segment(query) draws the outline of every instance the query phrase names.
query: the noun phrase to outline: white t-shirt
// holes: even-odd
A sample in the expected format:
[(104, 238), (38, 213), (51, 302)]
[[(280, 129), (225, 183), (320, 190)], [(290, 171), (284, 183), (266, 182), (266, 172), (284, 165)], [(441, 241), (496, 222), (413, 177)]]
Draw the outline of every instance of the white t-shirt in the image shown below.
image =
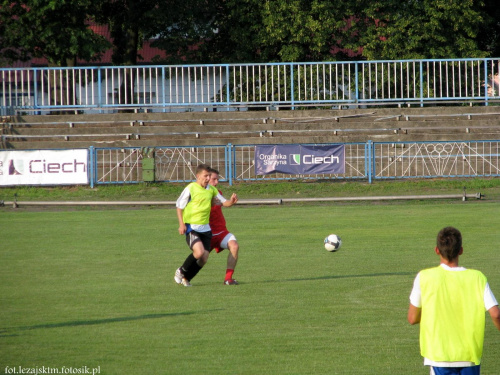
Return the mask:
[[(413, 284), (413, 288), (410, 295), (410, 303), (417, 308), (421, 308), (421, 300), (420, 277), (420, 271), (416, 277)], [(432, 361), (427, 358), (424, 358), (424, 365), (432, 366), (437, 367), (467, 367), (476, 365), (472, 362), (438, 362)], [(494, 306), (498, 305), (498, 303), (490, 288), (488, 282), (485, 287), (484, 296), (484, 303), (486, 311)], [(467, 269), (463, 267), (450, 267), (444, 264), (439, 265), (446, 270), (454, 272), (459, 272)]]

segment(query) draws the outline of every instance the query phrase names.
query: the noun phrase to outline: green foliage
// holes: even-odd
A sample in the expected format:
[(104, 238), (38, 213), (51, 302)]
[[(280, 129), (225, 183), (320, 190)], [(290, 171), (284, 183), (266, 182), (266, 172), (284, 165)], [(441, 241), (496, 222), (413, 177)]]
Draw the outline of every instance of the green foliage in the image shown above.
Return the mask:
[(263, 62), (261, 55), (261, 42), (259, 38), (262, 26), (261, 15), (262, 2), (255, 0), (214, 0), (215, 4), (212, 15), (213, 17), (211, 24), (212, 29), (210, 35), (199, 44), (200, 57), (206, 62), (220, 63), (253, 62)]
[(148, 35), (150, 37), (155, 37), (152, 46), (162, 49), (166, 52), (167, 57), (162, 59), (156, 59), (155, 62), (174, 64), (178, 64), (186, 62), (211, 62), (211, 51), (206, 48), (205, 42), (214, 37), (214, 33), (217, 26), (215, 22), (215, 15), (218, 8), (217, 0), (170, 0), (165, 2), (160, 2), (155, 9), (152, 19), (153, 27)]
[(212, 40), (207, 41), (207, 45), (213, 51), (214, 57), (222, 61), (226, 61), (239, 62), (277, 62), (334, 60), (336, 57), (345, 56), (340, 48), (339, 39), (347, 24), (348, 11), (344, 2), (297, 0), (288, 1), (230, 0), (221, 3), (221, 7), (216, 19), (218, 31)]
[(47, 1), (37, 0), (14, 1), (2, 0), (0, 11), (0, 57), (11, 60), (45, 57), (54, 65), (64, 66), (74, 64), (75, 58), (91, 62), (109, 45), (86, 27), (88, 20), (109, 26), (113, 42), (113, 65), (132, 65), (138, 62), (137, 51), (147, 39), (154, 38), (152, 45), (166, 51), (167, 58), (155, 58), (156, 63), (237, 63), (323, 61), (355, 59), (401, 59), (483, 57), (498, 54), (500, 42), (499, 8), (495, 0), (425, 0), (421, 1), (405, 0), (352, 0), (345, 2), (325, 0), (118, 0)]
[(412, 59), (435, 58), (486, 57), (488, 52), (480, 49), (478, 38), (479, 31), (484, 25), (484, 14), (481, 2), (470, 0), (442, 0), (406, 1), (385, 0), (369, 3), (362, 11), (367, 18), (367, 23), (359, 23), (357, 29), (362, 37), (363, 55), (368, 59)]
[(52, 66), (74, 66), (78, 58), (89, 61), (97, 59), (104, 50), (109, 47), (109, 43), (88, 28), (87, 22), (89, 18), (89, 12), (92, 7), (92, 0), (82, 0), (77, 2), (63, 1), (51, 1), (37, 0), (15, 1), (3, 0), (0, 7), (0, 44), (2, 48), (0, 53), (3, 58), (10, 61), (25, 60), (32, 58), (46, 58)]
[(500, 39), (498, 25), (486, 11), (495, 12), (499, 6), (493, 6), (489, 0), (486, 9), (482, 1), (464, 0), (437, 1), (431, 0), (413, 1), (380, 0), (376, 1), (354, 0), (347, 2), (292, 0), (259, 1), (255, 0), (229, 0), (222, 3), (214, 19), (217, 31), (205, 44), (201, 56), (210, 56), (209, 61), (218, 62), (283, 62), (343, 60), (351, 58), (359, 59), (359, 52), (366, 59), (406, 59), (431, 58), (486, 57)]
[(151, 33), (155, 26), (154, 21), (156, 8), (160, 5), (160, 0), (117, 0), (113, 1), (101, 0), (96, 0), (96, 6), (92, 14), (100, 24), (108, 25), (113, 42), (113, 49), (112, 62), (116, 65), (137, 65), (138, 50), (142, 45), (144, 41)]
[(482, 16), (484, 18), (484, 22), (481, 26), (476, 39), (481, 49), (488, 52), (489, 56), (500, 57), (500, 8), (497, 0), (484, 0), (484, 6)]
[(329, 3), (314, 1), (293, 0), (293, 1), (265, 1), (262, 12), (263, 24), (261, 39), (266, 51), (265, 59), (279, 58), (279, 61), (316, 61), (324, 56), (329, 56), (333, 40), (331, 32), (337, 28), (334, 14), (340, 14), (333, 8), (334, 2)]

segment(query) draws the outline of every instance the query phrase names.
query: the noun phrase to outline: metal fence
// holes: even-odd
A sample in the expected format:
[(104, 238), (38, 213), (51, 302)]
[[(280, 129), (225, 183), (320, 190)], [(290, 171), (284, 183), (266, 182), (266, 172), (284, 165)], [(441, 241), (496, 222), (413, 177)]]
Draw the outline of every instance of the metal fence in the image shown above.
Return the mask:
[(500, 100), (500, 58), (480, 59), (402, 60), (392, 61), (322, 62), (292, 63), (191, 65), (164, 66), (45, 68), (0, 68), (0, 114), (29, 113), (45, 113), (56, 110), (69, 110), (88, 113), (103, 113), (126, 109), (158, 111), (162, 112), (196, 110), (215, 108), (229, 110), (277, 106), (295, 108), (307, 106), (362, 106), (384, 104), (413, 104), (478, 102), (484, 104)]
[(463, 177), (496, 176), (500, 175), (500, 143), (496, 141), (469, 141), (465, 142), (435, 142), (413, 143), (373, 143), (373, 175), (375, 179), (414, 178), (439, 177)]
[(319, 180), (366, 180), (370, 183), (374, 180), (441, 177), (445, 178), (464, 177), (487, 177), (500, 176), (500, 139), (487, 141), (405, 142), (390, 143), (384, 142), (349, 143), (345, 144), (345, 174), (337, 175), (287, 175), (283, 174), (255, 175), (254, 168), (255, 145), (233, 145), (182, 147), (134, 148), (91, 148), (91, 184), (113, 184), (134, 183), (143, 181), (143, 158), (154, 158), (154, 181), (163, 182), (189, 182), (195, 180), (195, 170), (198, 164), (205, 163), (220, 171), (222, 180), (230, 183), (252, 181), (297, 180), (313, 179)]
[(254, 163), (255, 145), (237, 145), (231, 146), (232, 156), (232, 180), (237, 181), (277, 180), (304, 179), (302, 180), (315, 179), (366, 179), (368, 175), (367, 170), (369, 163), (367, 159), (370, 155), (368, 143), (349, 143), (345, 145), (345, 173), (341, 175), (337, 174), (332, 174), (298, 175), (291, 176), (287, 174), (277, 173), (265, 175), (255, 175), (254, 170)]

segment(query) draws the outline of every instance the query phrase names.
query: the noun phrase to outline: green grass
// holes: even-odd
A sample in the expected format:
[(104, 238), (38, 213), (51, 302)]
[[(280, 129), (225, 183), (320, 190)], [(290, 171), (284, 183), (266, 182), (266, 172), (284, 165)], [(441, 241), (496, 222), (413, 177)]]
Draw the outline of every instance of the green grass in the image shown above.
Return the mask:
[[(177, 233), (175, 209), (100, 210), (37, 212), (10, 209), (0, 212), (1, 243), (0, 248), (0, 374), (7, 366), (100, 367), (102, 374), (382, 374), (415, 375), (428, 373), (418, 351), (418, 327), (406, 323), (408, 299), (414, 277), (420, 269), (435, 265), (438, 260), (433, 251), (435, 236), (443, 226), (454, 225), (463, 232), (465, 252), (461, 259), (461, 265), (482, 270), (488, 278), (493, 291), (500, 297), (499, 256), (500, 238), (497, 202), (428, 202), (424, 204), (324, 204), (284, 206), (237, 206), (225, 210), (230, 230), (236, 234), (241, 247), (240, 260), (234, 276), (241, 284), (233, 288), (222, 285), (227, 253), (211, 254), (208, 264), (193, 281), (192, 289), (174, 284), (173, 275), (188, 253), (184, 238)], [(482, 375), (495, 375), (500, 367), (500, 334), (487, 320)], [(321, 241), (329, 233), (340, 234), (344, 246), (336, 253), (327, 253)]]
[[(361, 181), (305, 181), (236, 183), (231, 187), (225, 183), (221, 184), (224, 191), (236, 192), (240, 197), (248, 199), (255, 198), (269, 198), (336, 197), (393, 195), (442, 194), (462, 194), (465, 187), (468, 194), (483, 193), (488, 200), (500, 200), (500, 178), (471, 178), (467, 179), (445, 179), (377, 181), (371, 184)], [(18, 201), (86, 200), (176, 200), (185, 184), (173, 183), (161, 183), (147, 184), (141, 183), (125, 185), (98, 185), (92, 189), (88, 186), (66, 187), (25, 187), (21, 186), (5, 188), (0, 188), (0, 200), (11, 201), (16, 196)]]

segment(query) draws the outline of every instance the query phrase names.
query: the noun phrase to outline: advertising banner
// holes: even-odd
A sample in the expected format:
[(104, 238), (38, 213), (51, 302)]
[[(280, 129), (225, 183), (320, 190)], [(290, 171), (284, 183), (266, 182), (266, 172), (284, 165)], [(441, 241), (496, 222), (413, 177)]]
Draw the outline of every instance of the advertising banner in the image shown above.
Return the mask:
[(255, 147), (255, 157), (254, 162), (256, 175), (263, 175), (273, 173), (296, 174), (341, 174), (345, 173), (345, 148), (343, 144), (337, 145), (323, 145), (319, 146), (299, 145), (259, 145)]
[(0, 151), (0, 186), (23, 185), (62, 185), (89, 184), (88, 171), (88, 149), (79, 149), (77, 150), (46, 150), (24, 151)]

